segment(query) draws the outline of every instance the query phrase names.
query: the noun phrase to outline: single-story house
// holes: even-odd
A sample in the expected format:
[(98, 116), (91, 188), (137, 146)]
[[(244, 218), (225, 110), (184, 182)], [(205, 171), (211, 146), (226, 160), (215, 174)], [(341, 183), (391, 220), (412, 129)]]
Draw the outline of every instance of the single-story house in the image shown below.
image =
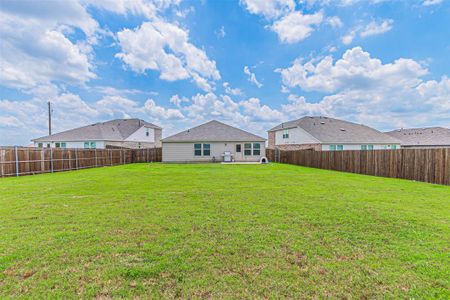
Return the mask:
[(429, 128), (422, 128), (400, 129), (395, 130), (385, 133), (401, 141), (402, 148), (450, 148), (450, 129), (441, 127), (431, 127)]
[(162, 162), (217, 162), (226, 160), (226, 157), (231, 157), (233, 161), (240, 162), (256, 162), (260, 161), (262, 157), (265, 157), (265, 139), (261, 137), (245, 131), (214, 120), (189, 129), (168, 137), (162, 139)]
[(117, 119), (109, 121), (93, 124), (69, 130), (32, 140), (35, 147), (58, 148), (73, 148), (96, 149), (101, 149), (118, 147), (135, 149), (142, 148), (146, 148), (161, 147), (162, 128), (151, 123), (138, 119)]
[(396, 149), (400, 148), (400, 141), (386, 134), (367, 126), (346, 121), (322, 116), (307, 116), (302, 118), (280, 124), (268, 131), (269, 140), (268, 143), (268, 148), (286, 150), (312, 149), (318, 151), (362, 150)]

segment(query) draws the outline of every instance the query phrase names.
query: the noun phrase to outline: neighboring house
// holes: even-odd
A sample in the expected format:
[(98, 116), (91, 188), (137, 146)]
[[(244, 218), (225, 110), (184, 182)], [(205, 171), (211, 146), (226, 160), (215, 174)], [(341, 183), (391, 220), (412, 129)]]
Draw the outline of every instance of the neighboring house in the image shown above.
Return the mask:
[(265, 156), (265, 139), (240, 129), (239, 129), (214, 120), (201, 125), (181, 132), (163, 139), (162, 140), (162, 158), (163, 162), (193, 162), (224, 161), (224, 155), (229, 154), (237, 162), (256, 162)]
[(400, 148), (400, 141), (388, 135), (367, 126), (327, 117), (320, 116), (316, 117), (307, 116), (300, 119), (283, 123), (275, 127), (268, 131), (269, 139), (268, 148), (276, 148), (284, 150), (313, 149), (317, 151), (361, 150), (397, 149)]
[(435, 148), (450, 147), (450, 129), (441, 127), (432, 127), (428, 128), (423, 128), (401, 129), (391, 131), (385, 133), (401, 141), (402, 148)]
[(99, 149), (119, 147), (128, 148), (146, 148), (161, 147), (161, 142), (162, 128), (139, 119), (117, 119), (115, 120), (107, 121), (69, 130), (32, 140), (36, 147), (57, 148), (72, 148)]

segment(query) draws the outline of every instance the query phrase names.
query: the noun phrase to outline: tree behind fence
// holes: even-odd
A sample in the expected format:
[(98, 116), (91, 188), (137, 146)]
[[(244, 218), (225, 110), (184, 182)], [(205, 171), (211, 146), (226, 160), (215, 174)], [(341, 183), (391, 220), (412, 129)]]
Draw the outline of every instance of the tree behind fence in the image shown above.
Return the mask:
[(317, 168), (349, 172), (376, 176), (408, 179), (433, 183), (450, 185), (450, 148), (438, 148), (434, 149), (413, 149), (358, 151), (320, 151), (306, 150), (286, 151), (270, 149), (266, 149), (266, 155), (270, 161), (285, 163)]
[(137, 149), (68, 149), (36, 148), (21, 148), (12, 147), (8, 148), (0, 148), (0, 177), (13, 176), (18, 176), (45, 173), (55, 172), (116, 165), (143, 162), (160, 162), (162, 155), (161, 148)]

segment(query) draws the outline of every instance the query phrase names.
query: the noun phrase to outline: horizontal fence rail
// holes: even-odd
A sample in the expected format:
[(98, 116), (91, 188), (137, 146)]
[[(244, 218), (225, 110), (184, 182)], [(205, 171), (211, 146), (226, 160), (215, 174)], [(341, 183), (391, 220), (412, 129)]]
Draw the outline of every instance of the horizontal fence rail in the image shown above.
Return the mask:
[(161, 148), (133, 149), (82, 149), (26, 148), (14, 147), (0, 148), (0, 177), (19, 176), (46, 173), (74, 170), (89, 168), (119, 165), (124, 164), (146, 162), (160, 162), (162, 159), (162, 153)]
[(336, 151), (295, 150), (287, 151), (275, 149), (266, 149), (266, 156), (270, 161), (304, 166), (325, 169), (384, 177), (400, 178), (439, 184), (450, 185), (450, 148), (438, 148), (434, 149), (409, 149), (387, 150), (372, 150), (368, 151), (362, 150)]

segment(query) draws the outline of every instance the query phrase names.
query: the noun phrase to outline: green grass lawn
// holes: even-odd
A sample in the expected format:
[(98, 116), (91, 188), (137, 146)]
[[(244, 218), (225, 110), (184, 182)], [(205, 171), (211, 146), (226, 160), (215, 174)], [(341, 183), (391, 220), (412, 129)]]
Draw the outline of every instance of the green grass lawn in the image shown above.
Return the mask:
[(329, 297), (334, 298), (450, 298), (450, 187), (403, 180), (380, 178), (279, 164), (261, 165), (231, 165), (209, 164), (176, 165), (172, 164), (135, 164), (130, 165), (24, 177), (0, 179), (0, 297), (53, 298), (129, 297), (154, 298), (278, 298), (282, 297), (303, 298)]

